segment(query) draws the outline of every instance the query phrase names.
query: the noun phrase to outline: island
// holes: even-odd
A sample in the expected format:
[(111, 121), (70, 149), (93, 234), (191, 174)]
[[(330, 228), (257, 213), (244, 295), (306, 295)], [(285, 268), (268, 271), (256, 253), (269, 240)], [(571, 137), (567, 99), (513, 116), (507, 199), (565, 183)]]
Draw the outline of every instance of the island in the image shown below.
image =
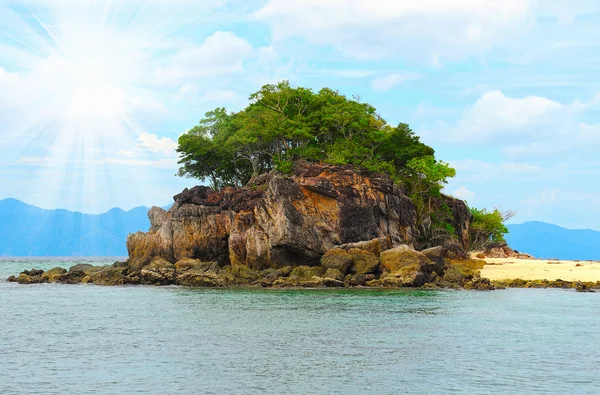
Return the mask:
[[(144, 284), (213, 287), (245, 286), (266, 287), (360, 287), (383, 288), (416, 287), (488, 290), (508, 286), (528, 286), (532, 281), (509, 281), (489, 275), (485, 260), (501, 250), (505, 258), (532, 258), (511, 250), (504, 242), (503, 235), (508, 231), (503, 223), (511, 213), (469, 207), (466, 202), (444, 194), (443, 187), (456, 172), (448, 164), (435, 158), (435, 150), (420, 141), (407, 124), (390, 125), (368, 104), (326, 88), (316, 93), (307, 88), (293, 87), (285, 81), (275, 85), (267, 85), (250, 97), (250, 105), (238, 113), (229, 113), (223, 108), (215, 109), (179, 139), (180, 176), (192, 177), (209, 184), (187, 189), (174, 197), (174, 204), (168, 211), (154, 206), (148, 213), (151, 224), (149, 232), (132, 234), (127, 238), (128, 260), (108, 266), (77, 265), (68, 269), (30, 270), (8, 280), (25, 284), (48, 282), (108, 285)], [(591, 290), (600, 283), (554, 280), (535, 284)]]

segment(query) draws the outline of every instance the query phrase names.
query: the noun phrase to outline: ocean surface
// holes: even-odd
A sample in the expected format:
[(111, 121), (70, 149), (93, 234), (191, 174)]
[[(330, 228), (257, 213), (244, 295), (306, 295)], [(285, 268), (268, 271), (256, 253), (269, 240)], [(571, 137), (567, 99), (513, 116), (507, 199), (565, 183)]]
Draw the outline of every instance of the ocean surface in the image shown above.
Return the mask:
[[(18, 285), (0, 281), (0, 393), (62, 394), (67, 393), (246, 394), (250, 393), (289, 394), (600, 394), (600, 293), (578, 293), (566, 290), (515, 289), (490, 292), (447, 291), (299, 290), (199, 289), (143, 286), (105, 287), (90, 285)], [(0, 259), (0, 277), (4, 279), (25, 269), (63, 267), (84, 262), (111, 263), (116, 259)]]

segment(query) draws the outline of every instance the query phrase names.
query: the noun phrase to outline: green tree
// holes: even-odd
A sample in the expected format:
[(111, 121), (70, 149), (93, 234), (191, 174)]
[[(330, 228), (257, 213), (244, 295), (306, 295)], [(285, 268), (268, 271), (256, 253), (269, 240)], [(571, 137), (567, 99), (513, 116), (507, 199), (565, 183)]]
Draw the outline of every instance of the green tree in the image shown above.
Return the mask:
[(427, 194), (435, 195), (440, 190), (435, 186), (443, 182), (443, 176), (451, 176), (444, 163), (435, 161), (433, 149), (422, 143), (406, 124), (400, 124), (396, 127), (389, 126), (377, 113), (374, 107), (355, 98), (350, 99), (336, 91), (325, 87), (316, 93), (309, 89), (291, 86), (287, 81), (266, 85), (249, 97), (251, 103), (244, 109), (236, 113), (229, 113), (221, 107), (207, 113), (200, 123), (179, 139), (180, 167), (179, 175), (209, 181), (212, 187), (217, 189), (227, 185), (242, 185), (252, 177), (273, 170), (290, 172), (296, 160), (314, 161), (342, 165), (351, 164), (376, 172), (388, 173), (396, 182), (403, 180), (424, 199)]
[(470, 226), (471, 249), (476, 250), (483, 250), (495, 243), (505, 243), (504, 235), (509, 232), (504, 223), (516, 214), (510, 211), (502, 212), (497, 208), (491, 211), (485, 209), (469, 208), (472, 214), (472, 218)]

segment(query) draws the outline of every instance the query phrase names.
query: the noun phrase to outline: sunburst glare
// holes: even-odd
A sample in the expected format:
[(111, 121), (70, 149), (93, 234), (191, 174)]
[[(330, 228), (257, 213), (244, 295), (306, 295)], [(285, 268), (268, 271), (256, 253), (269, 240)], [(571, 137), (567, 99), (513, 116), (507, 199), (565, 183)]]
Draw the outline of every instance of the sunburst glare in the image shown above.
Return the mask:
[[(147, 179), (143, 168), (166, 167), (173, 174), (176, 169), (174, 137), (151, 140), (159, 146), (148, 146), (148, 135), (155, 136), (161, 126), (160, 114), (166, 109), (155, 96), (158, 69), (169, 64), (170, 57), (177, 53), (169, 45), (172, 34), (194, 18), (170, 18), (167, 2), (60, 1), (56, 2), (36, 0), (18, 6), (13, 4), (0, 6), (0, 12), (8, 23), (1, 32), (6, 38), (0, 48), (0, 100), (8, 110), (0, 113), (3, 129), (14, 131), (5, 137), (12, 148), (5, 159), (27, 166), (38, 181), (31, 194), (43, 192), (48, 206), (65, 205), (88, 211), (98, 211), (106, 208), (102, 201), (103, 197), (124, 192), (113, 189), (110, 177), (117, 169), (121, 178), (129, 171), (132, 190), (142, 195), (145, 183), (135, 181)], [(162, 78), (161, 89), (172, 88)]]

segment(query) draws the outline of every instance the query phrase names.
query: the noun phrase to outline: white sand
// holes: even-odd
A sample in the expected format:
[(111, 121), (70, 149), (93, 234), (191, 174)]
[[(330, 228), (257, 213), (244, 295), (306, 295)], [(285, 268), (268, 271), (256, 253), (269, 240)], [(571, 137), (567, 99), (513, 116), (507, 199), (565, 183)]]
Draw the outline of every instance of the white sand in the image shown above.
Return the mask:
[(557, 280), (591, 282), (600, 281), (600, 262), (582, 261), (562, 261), (508, 258), (484, 258), (487, 263), (481, 271), (481, 276), (493, 280), (517, 279), (518, 278), (525, 280)]

